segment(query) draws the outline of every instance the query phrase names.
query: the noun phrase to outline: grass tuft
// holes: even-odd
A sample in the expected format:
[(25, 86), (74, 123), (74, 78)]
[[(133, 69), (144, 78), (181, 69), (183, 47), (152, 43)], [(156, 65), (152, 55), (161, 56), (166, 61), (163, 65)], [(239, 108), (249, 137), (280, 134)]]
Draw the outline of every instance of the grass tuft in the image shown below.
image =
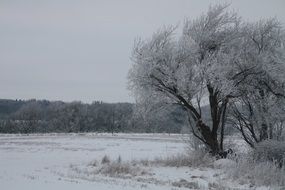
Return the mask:
[(110, 158), (106, 155), (102, 158), (101, 163), (102, 164), (110, 164), (111, 161)]

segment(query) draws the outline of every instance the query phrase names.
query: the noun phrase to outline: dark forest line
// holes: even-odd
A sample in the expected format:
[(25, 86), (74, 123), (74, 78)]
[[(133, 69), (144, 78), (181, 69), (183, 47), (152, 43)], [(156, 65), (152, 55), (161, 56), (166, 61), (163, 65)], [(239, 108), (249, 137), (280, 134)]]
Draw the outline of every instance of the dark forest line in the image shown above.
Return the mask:
[(95, 101), (90, 104), (79, 102), (72, 102), (68, 103), (61, 101), (35, 100), (18, 100), (0, 99), (0, 133), (40, 133), (63, 132), (69, 133), (84, 132), (108, 132), (112, 133), (119, 132), (157, 133), (180, 133), (185, 125), (186, 119), (185, 115), (182, 110), (174, 106), (154, 112), (146, 118), (143, 114), (136, 111), (135, 104), (129, 103), (107, 103), (100, 101)]

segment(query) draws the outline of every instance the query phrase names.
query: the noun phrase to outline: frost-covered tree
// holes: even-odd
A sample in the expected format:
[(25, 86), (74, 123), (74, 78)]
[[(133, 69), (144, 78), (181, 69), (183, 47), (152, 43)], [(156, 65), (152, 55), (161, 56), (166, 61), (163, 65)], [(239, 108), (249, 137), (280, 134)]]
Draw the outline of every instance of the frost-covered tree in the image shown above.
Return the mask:
[(268, 20), (263, 20), (256, 23), (248, 23), (243, 29), (243, 33), (245, 37), (243, 41), (243, 49), (241, 52), (240, 67), (241, 73), (235, 78), (238, 82), (238, 90), (240, 93), (238, 100), (234, 102), (231, 108), (231, 121), (233, 121), (234, 125), (241, 133), (246, 142), (253, 147), (255, 143), (263, 141), (267, 139), (280, 139), (280, 135), (282, 134), (283, 124), (285, 117), (284, 87), (285, 83), (285, 69), (284, 65), (285, 61), (284, 52), (284, 31), (283, 31), (280, 23), (275, 19), (270, 19)]
[[(225, 12), (226, 6), (210, 7), (208, 13), (193, 21), (188, 19), (184, 25), (182, 36), (177, 40), (174, 39), (174, 34), (175, 28), (171, 27), (156, 32), (151, 39), (146, 41), (138, 41), (135, 45), (133, 53), (133, 57), (134, 64), (129, 75), (131, 87), (137, 96), (137, 101), (143, 101), (148, 98), (156, 102), (167, 102), (176, 103), (182, 106), (189, 113), (189, 117), (195, 122), (196, 126), (192, 128), (193, 134), (207, 145), (211, 150), (215, 154), (223, 149), (223, 143), (222, 134), (219, 144), (218, 135), (218, 129), (224, 126), (225, 112), (229, 99), (234, 91), (230, 78), (232, 75), (233, 63), (240, 39), (239, 26), (240, 20), (235, 13), (231, 13)], [(201, 101), (203, 96), (207, 96), (211, 111), (211, 126), (207, 125), (203, 120), (203, 116), (201, 110)]]
[(157, 132), (170, 134), (171, 133), (180, 133), (183, 126), (186, 125), (187, 121), (185, 112), (178, 106), (174, 105), (156, 105), (156, 107), (150, 106), (148, 105), (152, 103), (151, 99), (150, 101), (140, 102), (142, 103), (137, 103), (134, 108), (133, 117), (134, 121), (136, 121), (136, 128), (141, 128), (140, 130), (141, 132), (152, 133), (157, 133)]
[[(282, 56), (277, 53), (277, 49), (282, 47), (280, 36), (276, 36), (277, 39), (275, 48), (273, 40), (259, 47), (267, 52), (259, 55), (256, 49), (256, 39), (251, 38), (252, 32), (261, 32), (261, 29), (254, 25), (247, 24), (240, 19), (236, 13), (226, 11), (227, 5), (219, 5), (210, 7), (207, 13), (194, 20), (185, 20), (182, 34), (179, 38), (175, 33), (176, 27), (170, 27), (162, 29), (157, 32), (148, 40), (139, 40), (135, 43), (132, 55), (133, 64), (129, 74), (130, 87), (133, 91), (138, 102), (142, 102), (151, 100), (153, 105), (164, 103), (175, 103), (183, 107), (188, 113), (190, 126), (195, 137), (199, 138), (210, 149), (213, 154), (216, 154), (223, 150), (224, 129), (229, 105), (243, 97), (243, 94), (249, 86), (245, 81), (249, 81), (253, 78), (258, 82), (260, 78), (265, 77), (263, 72), (260, 72), (257, 68), (263, 66), (262, 70), (274, 73), (274, 69), (283, 66), (283, 62)], [(207, 123), (201, 110), (201, 104), (209, 104), (211, 117), (211, 121)], [(274, 85), (271, 82), (262, 86), (268, 90)], [(282, 94), (282, 91), (274, 91), (279, 88), (272, 89), (272, 95)], [(281, 76), (276, 75), (271, 75), (279, 79)]]

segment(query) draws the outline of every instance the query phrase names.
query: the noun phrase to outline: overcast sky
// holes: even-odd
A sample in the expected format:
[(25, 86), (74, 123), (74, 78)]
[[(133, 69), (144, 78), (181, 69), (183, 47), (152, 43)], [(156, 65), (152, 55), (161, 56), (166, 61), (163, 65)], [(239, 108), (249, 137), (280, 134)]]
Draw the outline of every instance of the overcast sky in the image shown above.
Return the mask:
[[(0, 98), (19, 99), (29, 99), (34, 98), (38, 99), (61, 100), (67, 101), (80, 100), (84, 102), (91, 102), (95, 100), (102, 100), (108, 102), (133, 102), (134, 100), (127, 89), (127, 74), (131, 64), (130, 55), (133, 42), (136, 37), (146, 38), (159, 28), (165, 25), (182, 23), (185, 18), (195, 18), (207, 10), (209, 5), (220, 1), (208, 0), (113, 0), (0, 0)], [(236, 10), (247, 20), (253, 20), (275, 16), (285, 23), (285, 0), (233, 0), (231, 7)]]

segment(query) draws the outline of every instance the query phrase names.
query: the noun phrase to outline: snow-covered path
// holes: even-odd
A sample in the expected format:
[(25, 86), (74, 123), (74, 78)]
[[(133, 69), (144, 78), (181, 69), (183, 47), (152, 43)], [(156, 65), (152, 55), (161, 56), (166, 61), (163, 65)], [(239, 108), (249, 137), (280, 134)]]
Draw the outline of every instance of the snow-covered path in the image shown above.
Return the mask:
[[(180, 135), (167, 135), (159, 134), (155, 135), (137, 134), (119, 134), (114, 136), (107, 134), (48, 134), (43, 135), (39, 134), (37, 135), (0, 135), (0, 179), (1, 189), (8, 190), (52, 189), (54, 190), (58, 189), (62, 190), (66, 189), (70, 190), (77, 189), (92, 190), (96, 189), (100, 190), (109, 189), (119, 190), (138, 189), (138, 184), (122, 183), (106, 179), (107, 180), (94, 179), (94, 181), (81, 180), (70, 177), (69, 172), (71, 165), (86, 164), (90, 163), (94, 159), (100, 160), (105, 154), (115, 159), (120, 155), (123, 160), (144, 159), (150, 159), (161, 156), (174, 155), (184, 151), (185, 144)], [(154, 189), (162, 189), (158, 186), (148, 187)]]

